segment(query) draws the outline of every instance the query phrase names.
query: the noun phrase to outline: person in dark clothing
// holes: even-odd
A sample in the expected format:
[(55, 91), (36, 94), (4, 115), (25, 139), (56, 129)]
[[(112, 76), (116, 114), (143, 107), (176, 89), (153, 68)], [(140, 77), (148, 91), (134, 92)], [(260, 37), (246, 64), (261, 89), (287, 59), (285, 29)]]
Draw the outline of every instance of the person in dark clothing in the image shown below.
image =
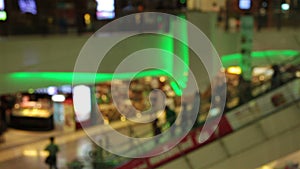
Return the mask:
[(273, 73), (271, 81), (271, 88), (273, 89), (280, 86), (281, 84), (280, 67), (278, 65), (274, 65), (272, 66), (273, 72)]
[(57, 169), (58, 169), (57, 166), (57, 153), (59, 152), (59, 148), (54, 142), (54, 137), (50, 137), (50, 144), (44, 149), (49, 152), (49, 153), (48, 157), (47, 157), (45, 162), (49, 165), (50, 169), (54, 168)]
[(243, 104), (249, 101), (252, 97), (251, 81), (248, 81), (244, 79), (242, 75), (240, 75), (239, 78), (238, 92), (239, 94), (239, 104)]
[[(153, 136), (155, 136), (161, 134), (161, 128), (158, 123), (159, 123), (159, 120), (156, 118), (152, 123), (153, 132)], [(159, 142), (158, 138), (155, 138), (155, 142), (158, 143)]]
[(191, 118), (190, 120), (190, 113), (187, 109), (187, 103), (183, 103), (182, 105), (181, 116), (181, 122), (182, 126), (187, 126), (190, 122)]
[(0, 143), (1, 143), (5, 142), (4, 131), (3, 126), (4, 126), (3, 122), (4, 123), (0, 118)]
[(171, 126), (175, 123), (176, 119), (176, 113), (167, 106), (165, 108), (166, 116), (166, 120), (168, 124), (171, 131), (171, 135), (174, 136), (175, 132), (175, 126)]
[(155, 136), (161, 134), (161, 129), (158, 124), (159, 122), (160, 121), (156, 118), (152, 123), (153, 132), (153, 136)]
[(167, 106), (166, 107), (165, 109), (166, 113), (166, 119), (169, 124), (169, 126), (171, 126), (175, 123), (176, 119), (176, 113)]

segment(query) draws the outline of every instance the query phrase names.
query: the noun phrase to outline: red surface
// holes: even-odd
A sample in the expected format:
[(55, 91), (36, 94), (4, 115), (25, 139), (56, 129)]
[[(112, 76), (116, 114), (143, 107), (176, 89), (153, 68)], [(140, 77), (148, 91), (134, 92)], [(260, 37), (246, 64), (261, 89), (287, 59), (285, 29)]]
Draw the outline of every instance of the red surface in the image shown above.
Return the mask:
[[(133, 159), (130, 161), (126, 163), (121, 166), (117, 167), (117, 169), (142, 169), (153, 168), (161, 166), (183, 155), (191, 152), (215, 140), (220, 137), (224, 136), (232, 132), (233, 131), (228, 121), (225, 117), (226, 116), (222, 116), (222, 117), (219, 124), (218, 132), (214, 132), (205, 142), (201, 143), (198, 142), (199, 138), (200, 132), (206, 132), (201, 130), (203, 129), (203, 126), (202, 126), (193, 130), (182, 140), (180, 142), (176, 147), (170, 150), (169, 151), (158, 156), (140, 159), (139, 158), (135, 159)], [(208, 126), (206, 127), (207, 131), (213, 131), (215, 124), (216, 126), (216, 121), (212, 120), (207, 124)], [(152, 154), (151, 153), (160, 151), (162, 147), (167, 146), (173, 143), (167, 143), (164, 145), (159, 147), (148, 153)]]

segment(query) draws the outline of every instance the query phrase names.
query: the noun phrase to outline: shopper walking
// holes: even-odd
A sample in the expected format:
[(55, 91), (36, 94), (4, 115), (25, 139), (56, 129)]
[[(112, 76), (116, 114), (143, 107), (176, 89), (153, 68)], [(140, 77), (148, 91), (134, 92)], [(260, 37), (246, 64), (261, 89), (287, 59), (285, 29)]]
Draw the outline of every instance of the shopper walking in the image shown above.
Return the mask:
[[(153, 135), (153, 137), (157, 135), (161, 134), (161, 127), (159, 125), (159, 119), (156, 118), (152, 123)], [(158, 143), (159, 143), (159, 139), (157, 138), (155, 138), (155, 142)]]
[(47, 156), (45, 163), (49, 165), (50, 169), (55, 168), (53, 169), (58, 169), (57, 166), (57, 154), (59, 151), (59, 149), (58, 144), (57, 146), (54, 142), (54, 137), (50, 137), (50, 144), (44, 149), (49, 152), (48, 158)]
[(242, 75), (240, 75), (239, 78), (238, 92), (239, 98), (239, 104), (244, 104), (248, 102), (248, 101), (252, 99), (252, 94), (251, 81), (248, 81), (244, 79)]
[(280, 67), (277, 65), (272, 65), (273, 73), (271, 80), (271, 89), (273, 89), (279, 87), (281, 84), (281, 77), (280, 73), (281, 75)]
[(170, 131), (172, 136), (174, 136), (175, 132), (175, 128), (177, 127), (173, 126), (172, 126), (175, 122), (176, 121), (176, 117), (177, 117), (176, 113), (167, 106), (165, 108), (166, 116), (166, 120), (169, 126)]
[(5, 141), (4, 132), (5, 130), (3, 126), (4, 126), (3, 122), (4, 121), (0, 120), (0, 143), (4, 143)]

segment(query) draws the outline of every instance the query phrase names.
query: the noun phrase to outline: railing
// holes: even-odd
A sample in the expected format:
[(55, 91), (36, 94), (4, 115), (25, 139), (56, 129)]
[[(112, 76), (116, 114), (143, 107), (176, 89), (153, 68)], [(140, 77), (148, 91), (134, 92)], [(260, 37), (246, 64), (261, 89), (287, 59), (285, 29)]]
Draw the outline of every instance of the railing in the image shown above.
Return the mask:
[[(254, 98), (245, 104), (239, 106), (224, 113), (221, 118), (218, 128), (211, 136), (207, 137), (205, 142), (200, 142), (200, 132), (207, 132), (201, 130), (205, 122), (201, 122), (182, 140), (181, 140), (179, 144), (167, 153), (158, 156), (139, 159), (131, 159), (115, 155), (104, 151), (102, 160), (94, 157), (89, 157), (83, 160), (89, 163), (93, 163), (95, 168), (99, 167), (103, 168), (105, 166), (112, 169), (116, 165), (118, 169), (129, 168), (134, 168), (140, 166), (147, 166), (144, 168), (154, 168), (162, 165), (170, 161), (180, 157), (185, 157), (185, 154), (197, 149), (220, 138), (239, 130), (252, 124), (259, 120), (263, 119), (278, 112), (283, 109), (293, 104), (298, 104), (299, 108), (300, 94), (300, 78), (297, 79), (293, 79), (282, 85), (274, 89), (268, 91)], [(140, 154), (140, 150), (150, 153), (171, 144), (170, 135), (163, 140), (160, 140), (160, 144), (158, 147), (155, 141), (147, 141), (135, 143), (129, 142), (121, 142), (117, 147), (119, 148), (118, 152), (125, 152), (129, 155), (136, 155)], [(138, 126), (133, 126), (129, 125), (127, 131), (127, 135), (131, 137), (143, 138), (152, 136), (152, 130), (147, 130), (137, 135), (134, 130), (140, 127)], [(207, 119), (209, 125), (208, 130), (215, 130), (215, 122), (214, 124), (215, 117), (211, 117), (210, 119)], [(181, 134), (181, 130), (176, 130), (177, 135)], [(103, 139), (110, 143), (109, 137)], [(132, 145), (134, 145), (139, 148), (131, 149)], [(184, 158), (187, 164), (189, 164), (188, 158)], [(102, 134), (105, 138), (106, 133)]]
[[(151, 157), (142, 159), (134, 159), (116, 168), (120, 169), (140, 167), (147, 166), (143, 168), (154, 168), (162, 165), (181, 156), (185, 156), (185, 154), (195, 150), (199, 148), (228, 134), (230, 134), (240, 129), (250, 125), (254, 123), (259, 120), (263, 119), (280, 111), (289, 106), (296, 104), (300, 107), (299, 103), (300, 99), (300, 79), (294, 79), (294, 80), (275, 89), (270, 91), (265, 94), (250, 101), (246, 104), (240, 106), (232, 110), (227, 112), (223, 115), (220, 123), (219, 124), (218, 130), (203, 143), (199, 143), (199, 132), (206, 132), (201, 130), (204, 123), (200, 124), (185, 137), (176, 147), (169, 152), (155, 157)], [(191, 142), (192, 142), (191, 146), (184, 146)], [(215, 119), (213, 118), (207, 120), (212, 121)], [(187, 164), (190, 163), (186, 160)], [(212, 129), (215, 126), (211, 126)]]

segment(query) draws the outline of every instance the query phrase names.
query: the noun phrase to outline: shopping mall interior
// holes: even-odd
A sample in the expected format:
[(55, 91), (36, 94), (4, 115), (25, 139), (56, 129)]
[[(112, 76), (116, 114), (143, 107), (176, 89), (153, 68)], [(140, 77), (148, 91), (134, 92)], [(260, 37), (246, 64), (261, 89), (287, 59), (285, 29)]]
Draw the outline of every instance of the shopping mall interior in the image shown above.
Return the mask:
[(59, 169), (250, 169), (300, 169), (300, 4), (300, 0), (48, 0), (0, 0), (0, 169), (13, 169), (17, 168), (34, 169), (56, 168), (46, 161), (52, 152), (46, 148), (50, 142), (49, 137), (55, 137), (54, 142), (59, 148), (55, 163)]

